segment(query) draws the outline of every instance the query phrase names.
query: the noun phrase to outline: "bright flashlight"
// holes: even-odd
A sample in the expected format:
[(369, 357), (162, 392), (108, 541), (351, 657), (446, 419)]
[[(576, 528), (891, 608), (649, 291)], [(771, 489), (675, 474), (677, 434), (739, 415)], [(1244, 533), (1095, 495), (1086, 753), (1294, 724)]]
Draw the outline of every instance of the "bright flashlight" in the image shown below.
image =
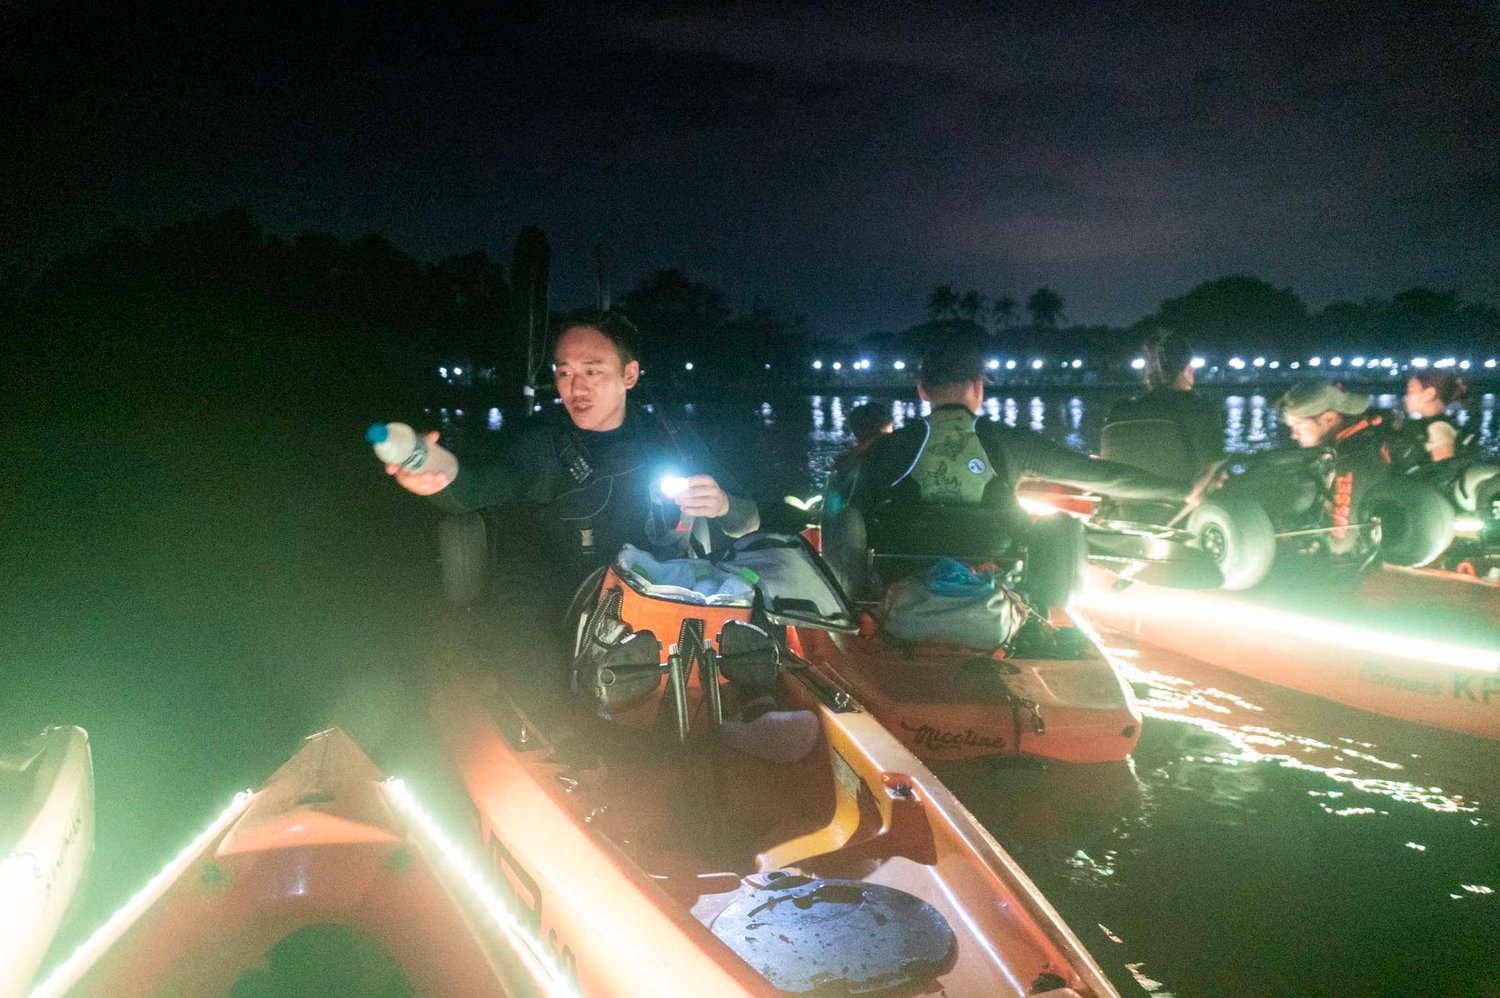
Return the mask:
[(688, 480), (684, 477), (676, 475), (665, 475), (659, 480), (658, 487), (662, 495), (668, 498), (675, 498), (688, 488)]

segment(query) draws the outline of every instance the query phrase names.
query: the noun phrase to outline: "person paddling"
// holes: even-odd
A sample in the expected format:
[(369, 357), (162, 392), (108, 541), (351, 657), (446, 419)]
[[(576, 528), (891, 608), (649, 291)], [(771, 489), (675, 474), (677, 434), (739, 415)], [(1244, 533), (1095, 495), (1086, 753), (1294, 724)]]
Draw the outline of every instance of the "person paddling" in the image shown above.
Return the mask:
[(868, 517), (882, 504), (894, 502), (986, 504), (996, 506), (998, 519), (1016, 523), (1025, 519), (1015, 495), (1020, 478), (1030, 476), (1124, 498), (1182, 501), (1192, 483), (1169, 480), (1116, 462), (1090, 457), (1052, 442), (1036, 432), (978, 419), (985, 395), (983, 338), (954, 332), (932, 343), (922, 362), (917, 387), (920, 398), (932, 405), (931, 414), (873, 442), (865, 456), (852, 489), (851, 503)]

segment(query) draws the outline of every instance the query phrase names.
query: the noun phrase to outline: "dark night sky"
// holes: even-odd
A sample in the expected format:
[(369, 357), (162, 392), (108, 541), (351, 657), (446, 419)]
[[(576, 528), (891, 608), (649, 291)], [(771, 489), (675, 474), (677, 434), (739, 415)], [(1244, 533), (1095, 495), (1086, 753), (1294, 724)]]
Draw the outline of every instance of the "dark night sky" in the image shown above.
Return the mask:
[(1500, 302), (1500, 26), (1495, 4), (1326, 5), (1189, 3), (978, 5), (744, 4), (728, 7), (511, 5), (480, 13), (438, 4), (268, 6), (248, 3), (148, 4), (0, 0), (0, 147), (9, 163), (0, 186), (0, 271), (27, 272), (120, 224), (142, 228), (240, 204), (272, 231), (378, 232), (425, 260), (480, 247), (506, 260), (517, 227), (540, 223), (552, 241), (561, 302), (581, 301), (591, 292), (591, 244), (607, 244), (617, 289), (654, 268), (679, 265), (744, 305), (756, 299), (804, 311), (821, 334), (857, 333), (916, 322), (928, 288), (941, 281), (1022, 299), (1044, 281), (1064, 294), (1072, 320), (1128, 322), (1203, 279), (1244, 271), (1296, 289), (1313, 306), (1429, 284)]

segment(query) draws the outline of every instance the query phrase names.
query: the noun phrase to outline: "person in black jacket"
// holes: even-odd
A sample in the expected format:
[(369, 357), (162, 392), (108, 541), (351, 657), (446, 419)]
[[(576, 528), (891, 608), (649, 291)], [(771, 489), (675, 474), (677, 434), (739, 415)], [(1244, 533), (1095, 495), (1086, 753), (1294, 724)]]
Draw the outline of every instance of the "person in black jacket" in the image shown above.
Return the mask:
[[(1163, 468), (1188, 468), (1196, 476), (1223, 457), (1223, 419), (1219, 408), (1194, 393), (1195, 371), (1192, 365), (1193, 351), (1185, 337), (1168, 330), (1157, 330), (1143, 347), (1144, 370), (1148, 391), (1140, 396), (1114, 404), (1106, 416), (1104, 456), (1134, 463), (1126, 454), (1149, 458), (1153, 463), (1140, 465), (1160, 473)], [(1150, 436), (1150, 447), (1125, 447), (1120, 458), (1111, 452), (1109, 427), (1127, 423), (1138, 423)]]
[[(430, 498), (445, 512), (464, 512), (488, 506), (518, 504), (528, 508), (541, 539), (541, 557), (551, 575), (576, 584), (629, 543), (664, 558), (686, 554), (690, 517), (693, 529), (735, 538), (759, 528), (759, 516), (754, 502), (726, 492), (724, 474), (697, 436), (685, 427), (676, 427), (628, 402), (640, 374), (633, 344), (633, 326), (617, 313), (599, 312), (576, 318), (561, 328), (554, 355), (555, 382), (566, 414), (546, 413), (528, 424), (498, 463), (461, 463), (456, 479), (434, 473), (413, 473), (392, 465), (386, 469), (404, 489)], [(663, 482), (669, 475), (678, 482), (664, 494)]]

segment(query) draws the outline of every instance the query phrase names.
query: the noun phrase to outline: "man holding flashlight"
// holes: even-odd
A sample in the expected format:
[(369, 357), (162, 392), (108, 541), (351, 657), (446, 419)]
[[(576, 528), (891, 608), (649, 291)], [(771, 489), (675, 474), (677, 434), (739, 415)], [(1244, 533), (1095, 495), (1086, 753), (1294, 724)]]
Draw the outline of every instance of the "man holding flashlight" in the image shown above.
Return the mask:
[(504, 503), (530, 506), (551, 578), (577, 583), (593, 569), (609, 562), (626, 542), (660, 556), (681, 556), (688, 551), (689, 541), (741, 536), (759, 528), (759, 514), (753, 501), (733, 496), (721, 485), (722, 475), (696, 433), (672, 425), (629, 403), (628, 394), (640, 377), (632, 324), (614, 312), (595, 312), (576, 317), (561, 328), (554, 354), (555, 383), (567, 418), (548, 413), (526, 428), (499, 463), (461, 463), (457, 476), (410, 472), (390, 464), (386, 469), (405, 490), (427, 497), (447, 512), (463, 512)]

